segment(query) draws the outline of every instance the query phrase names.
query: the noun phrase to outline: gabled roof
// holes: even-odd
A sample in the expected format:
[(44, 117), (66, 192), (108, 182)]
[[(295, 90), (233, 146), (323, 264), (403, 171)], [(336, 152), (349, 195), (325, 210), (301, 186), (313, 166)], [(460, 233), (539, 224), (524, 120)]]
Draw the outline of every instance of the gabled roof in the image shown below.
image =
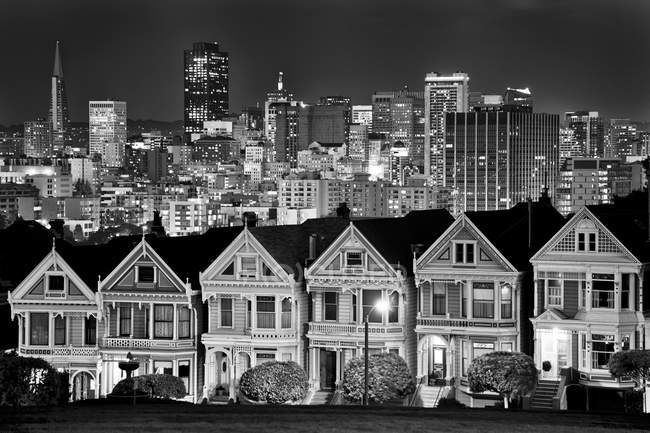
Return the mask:
[(595, 205), (586, 207), (640, 262), (650, 262), (650, 245), (648, 231), (648, 208), (629, 207), (613, 205)]
[[(542, 202), (532, 202), (529, 210), (529, 203), (520, 203), (507, 210), (467, 212), (465, 214), (511, 264), (521, 271), (526, 270), (529, 266), (529, 258), (538, 250), (564, 225), (565, 221), (561, 214), (554, 207)], [(531, 219), (530, 242), (529, 248), (529, 214)]]

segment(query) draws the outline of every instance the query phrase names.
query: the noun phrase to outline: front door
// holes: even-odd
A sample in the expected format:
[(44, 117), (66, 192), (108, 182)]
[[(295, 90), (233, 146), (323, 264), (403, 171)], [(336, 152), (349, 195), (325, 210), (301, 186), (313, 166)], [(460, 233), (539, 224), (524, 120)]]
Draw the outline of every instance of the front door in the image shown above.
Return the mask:
[(328, 390), (334, 390), (336, 383), (336, 352), (322, 349), (320, 351), (320, 385), (321, 389)]
[(429, 357), (429, 379), (438, 380), (445, 379), (446, 375), (446, 348), (444, 347), (432, 346), (431, 351)]
[[(541, 333), (541, 355), (542, 377), (548, 379), (555, 379), (559, 378), (561, 369), (570, 365), (570, 342), (568, 333), (556, 332), (554, 333)], [(550, 363), (550, 368), (546, 371), (544, 364), (545, 360)]]

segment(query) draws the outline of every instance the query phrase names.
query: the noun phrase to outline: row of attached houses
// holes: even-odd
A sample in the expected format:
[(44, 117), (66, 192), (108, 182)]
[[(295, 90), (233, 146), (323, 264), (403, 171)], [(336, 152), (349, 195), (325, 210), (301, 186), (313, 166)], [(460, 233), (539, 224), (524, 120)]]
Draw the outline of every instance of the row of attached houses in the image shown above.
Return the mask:
[[(8, 300), (17, 330), (19, 355), (42, 357), (70, 374), (73, 399), (106, 396), (124, 375), (117, 365), (130, 351), (141, 364), (135, 374), (168, 373), (184, 379), (191, 402), (212, 396), (218, 389), (236, 399), (239, 377), (249, 368), (269, 360), (296, 361), (306, 370), (312, 390), (335, 390), (340, 386), (346, 362), (364, 352), (364, 320), (369, 322), (369, 351), (399, 353), (422, 385), (451, 385), (456, 399), (475, 407), (483, 396), (472, 394), (464, 377), (473, 358), (495, 350), (522, 351), (533, 355), (538, 366), (549, 360), (552, 369), (542, 372), (546, 380), (559, 380), (563, 367), (574, 368), (583, 386), (619, 389), (630, 387), (631, 383), (613, 379), (607, 371), (607, 361), (614, 351), (646, 347), (647, 329), (644, 277), (650, 258), (647, 211), (633, 211), (604, 206), (583, 208), (567, 221), (543, 197), (540, 202), (520, 204), (506, 211), (468, 212), (455, 219), (445, 210), (416, 211), (397, 219), (371, 219), (319, 218), (294, 226), (211, 229), (205, 235), (180, 238), (156, 237), (118, 237), (101, 246), (73, 246), (61, 240), (52, 241), (50, 232), (34, 223), (19, 222), (0, 233), (0, 283), (9, 288)], [(391, 307), (383, 313), (374, 308), (380, 300)]]

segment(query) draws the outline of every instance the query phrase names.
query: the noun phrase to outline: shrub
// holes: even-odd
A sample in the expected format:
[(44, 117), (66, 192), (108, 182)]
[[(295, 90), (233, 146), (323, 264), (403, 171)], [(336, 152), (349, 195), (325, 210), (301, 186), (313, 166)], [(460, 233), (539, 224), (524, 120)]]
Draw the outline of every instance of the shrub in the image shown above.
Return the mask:
[[(368, 378), (368, 393), (369, 401), (376, 403), (382, 403), (393, 399), (402, 398), (415, 391), (415, 383), (406, 363), (400, 356), (392, 353), (382, 353), (369, 355)], [(342, 386), (343, 394), (347, 400), (357, 402), (362, 401), (364, 392), (365, 372), (365, 357), (358, 357), (350, 360), (345, 367)]]
[(65, 403), (68, 399), (68, 382), (66, 373), (59, 373), (47, 362), (41, 358), (22, 357), (12, 354), (3, 354), (0, 358), (0, 405), (7, 406), (46, 406)]
[(498, 351), (485, 354), (474, 359), (470, 365), (467, 373), (470, 390), (474, 392), (492, 391), (500, 394), (503, 398), (504, 407), (507, 409), (509, 405), (509, 400), (532, 392), (537, 381), (538, 372), (531, 357), (522, 353), (514, 352), (502, 352)]
[(547, 372), (551, 370), (552, 366), (550, 361), (543, 361), (542, 364), (542, 370), (545, 372)]
[(296, 363), (291, 361), (287, 362), (273, 361), (275, 362), (267, 362), (256, 366), (248, 370), (242, 375), (239, 388), (241, 393), (249, 400), (274, 404), (280, 404), (288, 402), (294, 402), (302, 400), (306, 395), (308, 388), (308, 380), (305, 371)]
[(643, 413), (643, 407), (644, 391), (630, 390), (624, 392), (623, 396), (624, 400), (624, 409), (626, 413), (637, 414)]
[(152, 398), (170, 399), (171, 398), (182, 398), (186, 396), (186, 388), (181, 378), (167, 374), (148, 374), (124, 379), (117, 383), (113, 389), (112, 394), (116, 395), (125, 396), (133, 395), (135, 388), (135, 393), (146, 394)]

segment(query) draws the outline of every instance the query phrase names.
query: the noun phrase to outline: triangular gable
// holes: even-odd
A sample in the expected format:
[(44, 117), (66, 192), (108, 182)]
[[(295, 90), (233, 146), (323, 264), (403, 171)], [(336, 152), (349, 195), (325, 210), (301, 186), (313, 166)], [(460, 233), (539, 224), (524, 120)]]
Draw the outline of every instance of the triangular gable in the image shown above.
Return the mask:
[(566, 319), (567, 317), (558, 311), (554, 309), (547, 309), (541, 314), (536, 318), (532, 319), (533, 320), (537, 322), (538, 321), (561, 321)]
[(517, 270), (475, 225), (465, 214), (462, 214), (416, 261), (416, 272), (423, 270), (428, 264), (440, 261), (447, 261), (451, 260), (451, 242), (455, 240), (468, 240), (477, 241), (478, 246), (477, 255), (477, 266), (490, 263), (497, 264), (506, 271), (511, 272), (516, 272)]
[[(183, 293), (187, 292), (187, 286), (176, 274), (170, 267), (143, 238), (142, 240), (103, 281), (100, 282), (100, 291), (107, 292), (116, 289), (119, 285), (128, 286), (135, 284), (135, 267), (138, 263), (145, 262), (155, 265), (159, 272), (158, 277), (158, 286), (161, 291), (168, 291), (173, 289)], [(160, 284), (161, 281), (166, 281), (166, 286)]]
[(231, 243), (200, 275), (201, 281), (210, 280), (232, 280), (238, 277), (235, 275), (236, 267), (235, 261), (238, 254), (250, 255), (254, 255), (258, 256), (261, 262), (260, 267), (260, 273), (259, 277), (264, 281), (276, 281), (290, 282), (291, 278), (289, 274), (283, 268), (246, 227)]
[(391, 264), (387, 261), (364, 235), (351, 223), (307, 269), (305, 275), (306, 277), (322, 275), (331, 275), (333, 271), (341, 272), (344, 264), (344, 258), (342, 255), (347, 250), (363, 250), (366, 254), (364, 273), (368, 272), (376, 274), (382, 273), (391, 277), (396, 277), (397, 273)]
[[(61, 257), (57, 251), (53, 248), (22, 282), (12, 291), (11, 296), (12, 300), (15, 301), (22, 299), (27, 295), (35, 295), (44, 296), (45, 285), (44, 280), (44, 276), (49, 272), (62, 272), (67, 277), (69, 282), (67, 295), (76, 296), (83, 296), (94, 303), (95, 301), (95, 294), (83, 281), (67, 262)], [(57, 302), (56, 298), (47, 297), (47, 302)]]
[(583, 206), (574, 216), (538, 251), (534, 254), (530, 260), (532, 262), (542, 260), (544, 256), (550, 255), (575, 252), (576, 233), (577, 229), (586, 228), (594, 229), (598, 231), (598, 251), (588, 253), (591, 254), (600, 254), (624, 256), (639, 264), (639, 261), (593, 213), (587, 208)]

